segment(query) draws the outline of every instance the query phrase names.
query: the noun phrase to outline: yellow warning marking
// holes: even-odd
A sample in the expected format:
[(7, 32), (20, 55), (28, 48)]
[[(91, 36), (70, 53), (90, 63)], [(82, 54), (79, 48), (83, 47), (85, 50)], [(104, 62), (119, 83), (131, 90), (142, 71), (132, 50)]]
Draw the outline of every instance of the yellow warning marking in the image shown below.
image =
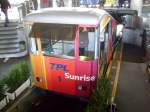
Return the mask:
[(112, 62), (111, 60), (106, 73), (106, 78), (108, 78), (110, 74), (110, 71), (112, 66)]
[(113, 56), (113, 60), (115, 60), (116, 59), (117, 49), (116, 49)]
[(110, 17), (106, 15), (102, 18), (100, 25), (100, 32), (102, 32), (110, 20)]
[(120, 64), (121, 64), (119, 60), (117, 63), (117, 68), (116, 75), (113, 87), (112, 93), (112, 97), (114, 97), (116, 93), (116, 90), (119, 77), (120, 68)]
[[(106, 73), (106, 78), (108, 78), (109, 77), (112, 66), (112, 60), (111, 60)], [(117, 59), (116, 58), (117, 51), (116, 48), (113, 56), (113, 60)]]
[[(119, 56), (120, 60), (120, 61), (117, 62), (117, 67), (115, 80), (113, 85), (112, 92), (112, 100), (114, 100), (114, 98), (116, 94), (117, 87), (119, 76), (120, 68), (122, 60), (122, 56), (123, 48), (123, 44), (121, 47), (120, 58)], [(112, 102), (113, 102), (114, 101), (112, 101)]]

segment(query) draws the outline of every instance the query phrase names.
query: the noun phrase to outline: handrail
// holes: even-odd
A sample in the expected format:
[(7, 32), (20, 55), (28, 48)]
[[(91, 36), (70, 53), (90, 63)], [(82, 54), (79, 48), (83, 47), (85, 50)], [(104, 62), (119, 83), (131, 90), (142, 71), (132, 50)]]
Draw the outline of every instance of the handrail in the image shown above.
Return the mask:
[(30, 13), (30, 2), (29, 4), (30, 1), (29, 0), (25, 0), (24, 2), (17, 4), (14, 5), (17, 7), (19, 15), (19, 22), (21, 23), (22, 22), (24, 17), (29, 13)]

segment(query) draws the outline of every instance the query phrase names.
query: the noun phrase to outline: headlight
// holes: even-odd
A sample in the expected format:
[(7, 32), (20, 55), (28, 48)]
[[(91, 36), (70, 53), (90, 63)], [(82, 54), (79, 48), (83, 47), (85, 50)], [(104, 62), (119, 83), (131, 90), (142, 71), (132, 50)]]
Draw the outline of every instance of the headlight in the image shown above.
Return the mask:
[(77, 86), (77, 89), (80, 91), (82, 91), (83, 87), (82, 89), (82, 85), (78, 85), (80, 86)]
[(83, 85), (78, 85), (77, 88), (77, 90), (82, 91), (86, 91), (87, 90), (87, 86)]

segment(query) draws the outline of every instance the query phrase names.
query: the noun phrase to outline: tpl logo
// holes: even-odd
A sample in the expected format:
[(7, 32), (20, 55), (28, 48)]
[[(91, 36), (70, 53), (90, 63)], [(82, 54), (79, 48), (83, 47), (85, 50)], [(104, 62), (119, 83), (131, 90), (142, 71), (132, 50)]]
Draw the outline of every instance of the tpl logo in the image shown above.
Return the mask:
[(51, 69), (56, 70), (63, 70), (65, 72), (69, 71), (67, 69), (67, 65), (61, 64), (50, 63), (51, 67)]

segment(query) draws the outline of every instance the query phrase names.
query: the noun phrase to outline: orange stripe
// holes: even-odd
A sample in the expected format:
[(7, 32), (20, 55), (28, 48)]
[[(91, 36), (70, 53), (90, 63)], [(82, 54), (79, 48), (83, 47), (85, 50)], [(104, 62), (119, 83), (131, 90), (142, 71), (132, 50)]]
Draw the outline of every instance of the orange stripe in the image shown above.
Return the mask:
[(44, 59), (44, 56), (42, 56), (43, 67), (43, 71), (44, 75), (43, 73), (45, 80), (45, 86), (47, 90), (48, 88), (48, 86), (47, 83), (48, 85), (47, 81), (48, 83), (46, 76), (46, 67)]
[[(40, 53), (39, 56), (40, 54), (41, 60), (41, 61), (43, 69), (43, 76), (45, 81), (45, 85), (46, 89), (48, 89), (47, 82), (46, 73), (46, 69), (44, 57), (42, 53), (41, 39), (39, 38), (37, 38), (37, 41), (38, 49)], [(37, 32), (37, 36), (40, 37), (40, 36)]]
[(110, 20), (110, 17), (108, 16), (104, 16), (100, 24), (100, 32), (104, 31), (103, 30), (106, 26)]

